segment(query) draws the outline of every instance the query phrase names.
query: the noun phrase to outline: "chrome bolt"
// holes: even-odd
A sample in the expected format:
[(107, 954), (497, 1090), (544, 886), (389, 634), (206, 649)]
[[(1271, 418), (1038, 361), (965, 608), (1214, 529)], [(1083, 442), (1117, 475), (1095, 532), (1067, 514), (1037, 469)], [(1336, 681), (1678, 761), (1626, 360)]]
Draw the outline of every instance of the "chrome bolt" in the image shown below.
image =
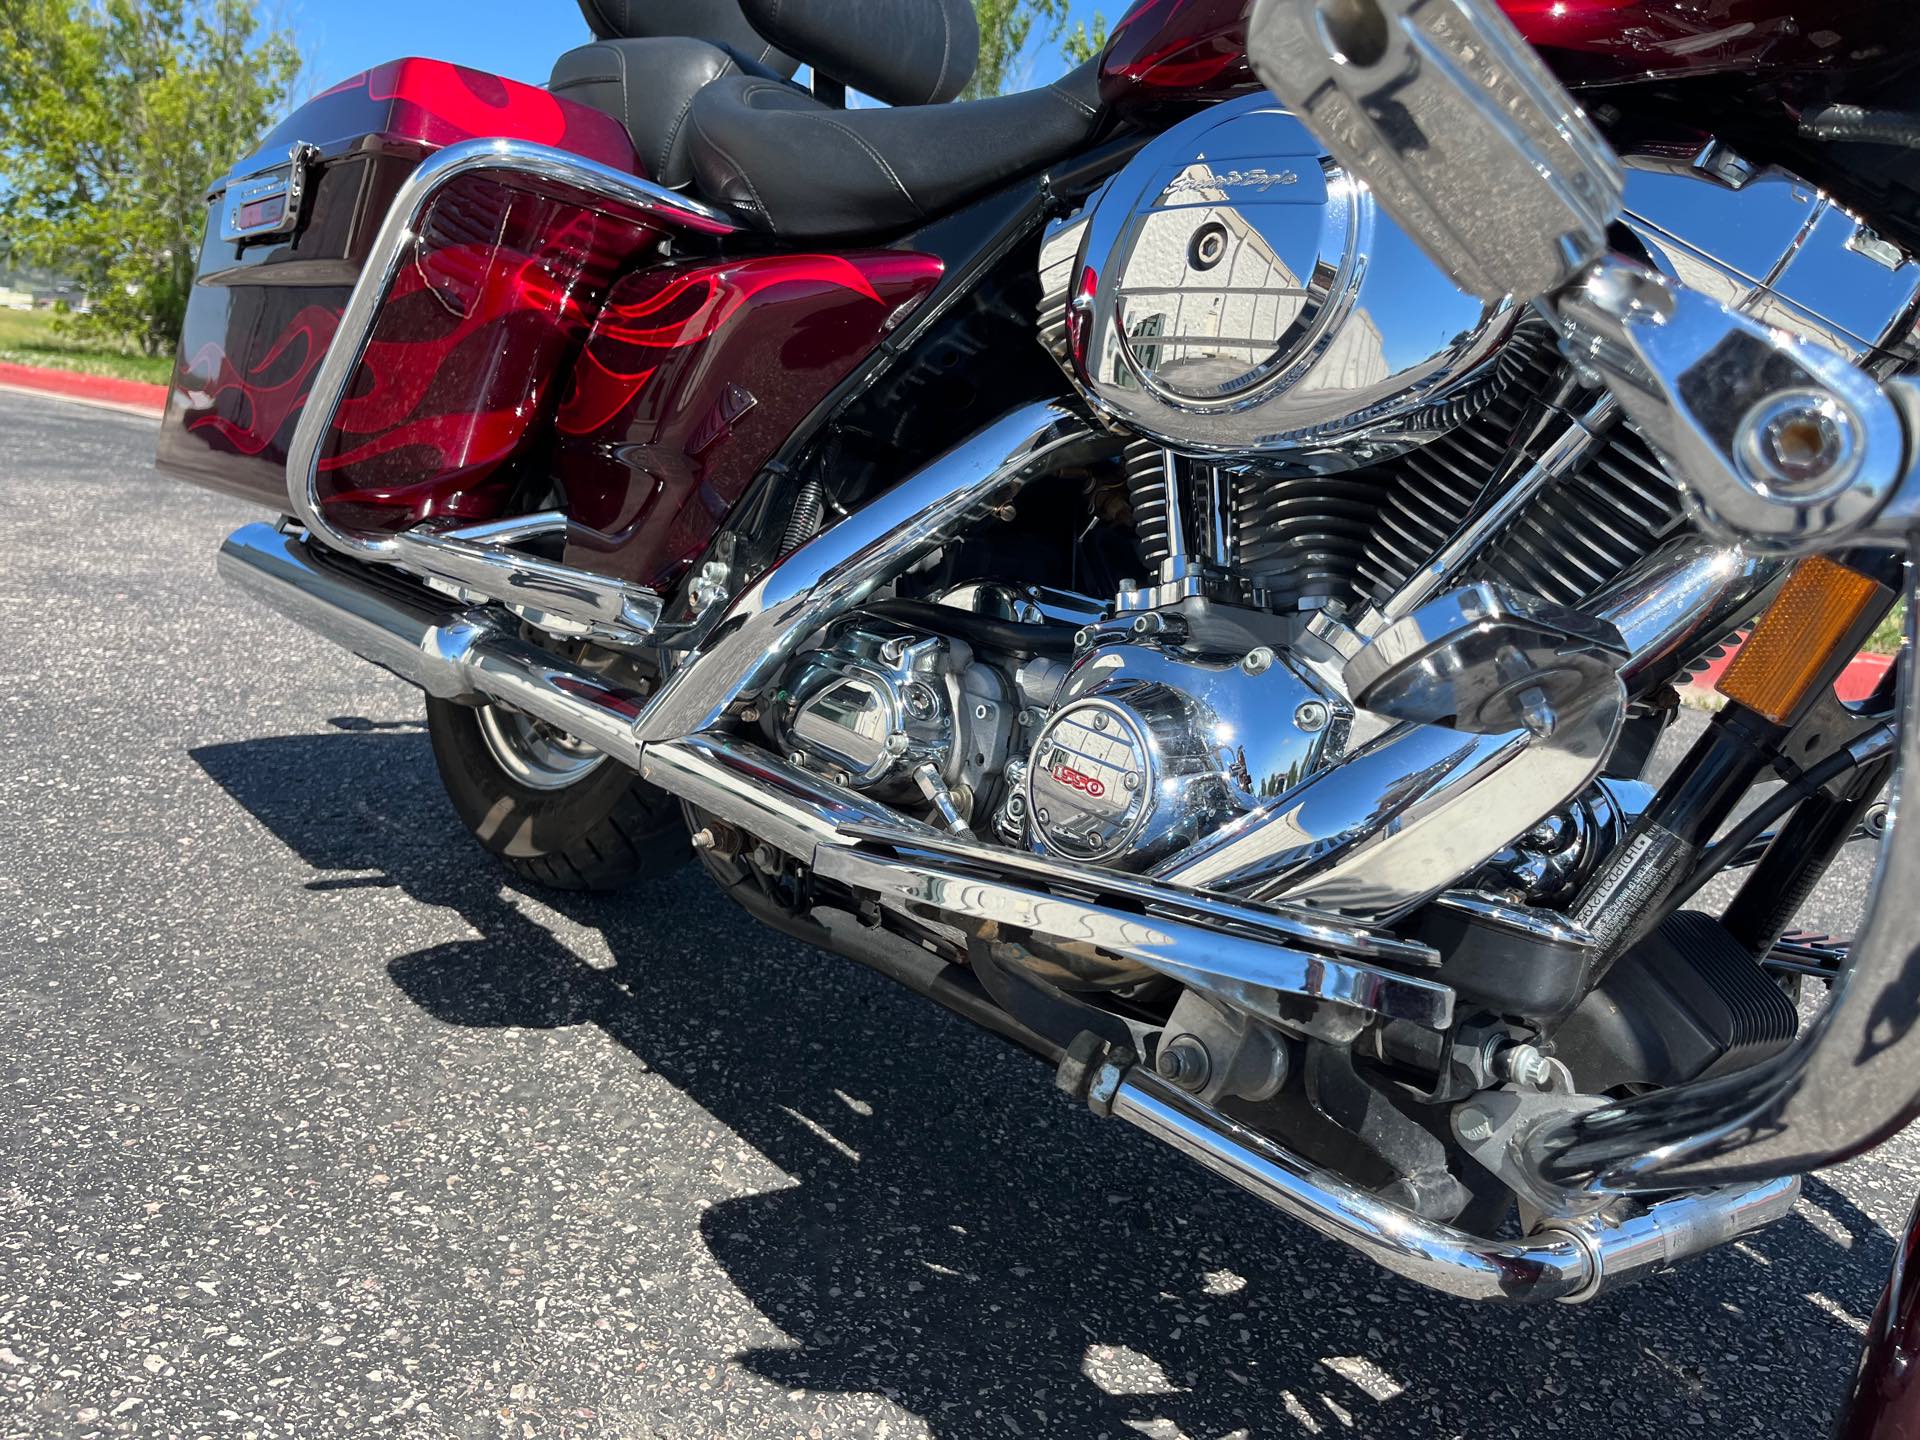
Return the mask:
[(980, 721), (986, 721), (989, 717), (990, 712), (989, 707), (983, 703), (976, 706), (974, 712), (975, 718)]
[(1192, 1036), (1183, 1035), (1158, 1049), (1154, 1063), (1155, 1072), (1164, 1079), (1186, 1090), (1197, 1091), (1206, 1085), (1211, 1069), (1210, 1057), (1204, 1046)]
[(1029, 726), (1035, 722), (1035, 716), (1032, 710), (1023, 708), (1017, 712), (1017, 723), (1022, 726)]
[(694, 832), (690, 837), (690, 846), (697, 851), (705, 851), (712, 850), (717, 842), (713, 831), (709, 828), (703, 828)]
[(1456, 1120), (1457, 1133), (1464, 1142), (1471, 1144), (1483, 1142), (1492, 1136), (1495, 1128), (1492, 1120), (1486, 1111), (1478, 1106), (1469, 1105), (1460, 1111)]
[(1534, 734), (1543, 738), (1550, 736), (1557, 726), (1559, 718), (1545, 692), (1536, 686), (1523, 690), (1518, 698), (1521, 720), (1525, 727)]
[(898, 663), (906, 655), (907, 645), (905, 640), (897, 638), (888, 641), (881, 647), (881, 658), (890, 663)]
[(1096, 711), (1092, 717), (1091, 724), (1096, 731), (1106, 731), (1109, 726), (1108, 716), (1103, 712)]
[(933, 692), (923, 683), (916, 682), (906, 689), (906, 704), (910, 714), (917, 718), (926, 718), (934, 712), (936, 702)]
[(1143, 783), (1139, 774), (1129, 773), (1124, 777), (1123, 788), (1130, 792), (1138, 791)]
[(1271, 648), (1262, 646), (1248, 653), (1243, 659), (1241, 666), (1244, 672), (1250, 675), (1259, 675), (1271, 669), (1275, 662), (1276, 656)]
[(1739, 423), (1734, 450), (1747, 479), (1763, 492), (1790, 500), (1811, 499), (1832, 492), (1852, 479), (1862, 459), (1861, 426), (1851, 410), (1834, 396), (1813, 390), (1795, 390), (1778, 393), (1757, 404)]
[(1296, 710), (1294, 720), (1295, 727), (1305, 733), (1316, 733), (1326, 728), (1331, 719), (1331, 709), (1324, 701), (1310, 700), (1300, 704)]
[(1045, 807), (1041, 807), (1036, 812), (1036, 818), (1043, 825), (1049, 823), (1050, 819), (1049, 811)]
[(1009, 795), (1006, 803), (1006, 811), (1011, 818), (1018, 819), (1024, 815), (1026, 808), (1026, 803), (1023, 797), (1017, 794)]
[(1573, 1082), (1570, 1070), (1563, 1062), (1548, 1056), (1531, 1044), (1518, 1044), (1504, 1051), (1498, 1058), (1499, 1069), (1515, 1084), (1527, 1089), (1548, 1093), (1573, 1093)]
[(1074, 642), (1077, 649), (1086, 649), (1093, 643), (1093, 631), (1088, 628), (1081, 628), (1075, 633)]

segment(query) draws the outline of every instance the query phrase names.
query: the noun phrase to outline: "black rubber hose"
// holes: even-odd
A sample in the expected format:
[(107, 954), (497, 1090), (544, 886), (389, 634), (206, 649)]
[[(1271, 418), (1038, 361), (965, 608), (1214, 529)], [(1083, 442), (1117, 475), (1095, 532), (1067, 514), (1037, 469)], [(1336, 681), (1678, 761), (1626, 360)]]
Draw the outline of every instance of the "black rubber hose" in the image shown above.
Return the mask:
[(1787, 783), (1762, 802), (1723, 839), (1709, 848), (1693, 873), (1667, 902), (1670, 909), (1683, 905), (1736, 858), (1746, 848), (1810, 795), (1862, 763), (1857, 754), (1857, 745), (1839, 752)]
[(1009, 653), (1022, 658), (1045, 656), (1067, 659), (1075, 652), (1074, 627), (1014, 622), (928, 602), (906, 599), (887, 599), (866, 605), (866, 613), (959, 638), (979, 648)]
[(1800, 119), (1800, 131), (1811, 139), (1849, 143), (1876, 143), (1920, 150), (1920, 115), (1905, 112), (1871, 109), (1848, 105), (1828, 105), (1807, 110)]

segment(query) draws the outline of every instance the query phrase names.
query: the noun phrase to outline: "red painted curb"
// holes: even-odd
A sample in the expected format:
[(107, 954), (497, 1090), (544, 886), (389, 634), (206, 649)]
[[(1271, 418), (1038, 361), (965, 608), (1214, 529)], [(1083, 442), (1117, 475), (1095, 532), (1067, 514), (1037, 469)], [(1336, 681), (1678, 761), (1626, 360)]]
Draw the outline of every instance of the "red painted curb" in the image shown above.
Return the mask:
[[(1865, 700), (1872, 695), (1893, 663), (1891, 656), (1863, 653), (1850, 662), (1835, 687), (1840, 699), (1850, 702)], [(1735, 645), (1730, 647), (1727, 654), (1713, 662), (1690, 682), (1693, 687), (1707, 691), (1713, 691), (1739, 648)]]
[(158, 413), (164, 409), (170, 388), (164, 385), (0, 362), (0, 384), (36, 390), (71, 398), (148, 409)]

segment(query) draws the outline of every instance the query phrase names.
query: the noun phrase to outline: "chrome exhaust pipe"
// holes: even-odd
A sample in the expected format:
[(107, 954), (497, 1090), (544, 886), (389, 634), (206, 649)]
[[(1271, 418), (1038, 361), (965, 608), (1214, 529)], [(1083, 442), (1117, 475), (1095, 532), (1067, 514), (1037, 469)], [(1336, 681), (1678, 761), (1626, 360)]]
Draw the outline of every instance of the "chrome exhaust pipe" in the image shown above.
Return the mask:
[(573, 666), (418, 586), (367, 567), (319, 559), (308, 541), (263, 522), (234, 531), (221, 546), (216, 566), (221, 576), (283, 615), (439, 698), (472, 702), (494, 701), (546, 721), (636, 769), (640, 762), (633, 729), (644, 698)]
[(1338, 1241), (1405, 1279), (1464, 1300), (1516, 1304), (1555, 1300), (1577, 1304), (1643, 1275), (1661, 1270), (1777, 1221), (1792, 1211), (1801, 1189), (1798, 1177), (1678, 1195), (1617, 1223), (1597, 1217), (1563, 1220), (1522, 1240), (1489, 1240), (1415, 1215), (1315, 1166), (1139, 1066), (1087, 1058), (1071, 1050), (1061, 1072), (1063, 1087), (1087, 1100), (1096, 1112), (1120, 1118), (1328, 1238)]

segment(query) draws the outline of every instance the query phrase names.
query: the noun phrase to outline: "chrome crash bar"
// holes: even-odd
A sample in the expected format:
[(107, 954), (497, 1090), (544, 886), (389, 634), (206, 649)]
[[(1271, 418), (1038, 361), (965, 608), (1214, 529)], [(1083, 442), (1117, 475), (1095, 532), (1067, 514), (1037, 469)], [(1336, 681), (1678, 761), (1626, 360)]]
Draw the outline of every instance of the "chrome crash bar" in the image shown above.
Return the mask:
[[(1455, 279), (1473, 293), (1539, 303), (1559, 320), (1565, 350), (1605, 386), (1689, 491), (1705, 528), (1755, 555), (1782, 556), (1866, 545), (1920, 549), (1920, 383), (1901, 378), (1884, 385), (1834, 352), (1787, 336), (1608, 251), (1607, 228), (1621, 210), (1621, 167), (1580, 109), (1490, 0), (1375, 0), (1337, 12), (1306, 0), (1256, 0), (1249, 21), (1249, 57), (1255, 71)], [(1822, 1012), (1783, 1054), (1736, 1076), (1700, 1081), (1540, 1122), (1513, 1137), (1509, 1157), (1570, 1213), (1601, 1207), (1611, 1196), (1762, 1182), (1836, 1163), (1881, 1143), (1920, 1112), (1920, 932), (1912, 898), (1920, 892), (1920, 825), (1899, 825), (1900, 794), (1920, 771), (1920, 675), (1913, 663), (1915, 583), (1909, 565), (1907, 656), (1892, 826), (1864, 926)]]
[(291, 514), (325, 545), (363, 560), (400, 565), (408, 558), (400, 536), (354, 534), (333, 524), (323, 512), (319, 490), (323, 453), (342, 401), (357, 370), (392, 285), (407, 260), (430, 203), (452, 183), (472, 175), (492, 173), (578, 195), (583, 205), (645, 224), (665, 223), (710, 235), (728, 233), (736, 227), (723, 213), (637, 177), (568, 152), (520, 140), (500, 138), (466, 141), (438, 151), (413, 170), (397, 191), (375, 238), (300, 415), (287, 457), (287, 491)]

